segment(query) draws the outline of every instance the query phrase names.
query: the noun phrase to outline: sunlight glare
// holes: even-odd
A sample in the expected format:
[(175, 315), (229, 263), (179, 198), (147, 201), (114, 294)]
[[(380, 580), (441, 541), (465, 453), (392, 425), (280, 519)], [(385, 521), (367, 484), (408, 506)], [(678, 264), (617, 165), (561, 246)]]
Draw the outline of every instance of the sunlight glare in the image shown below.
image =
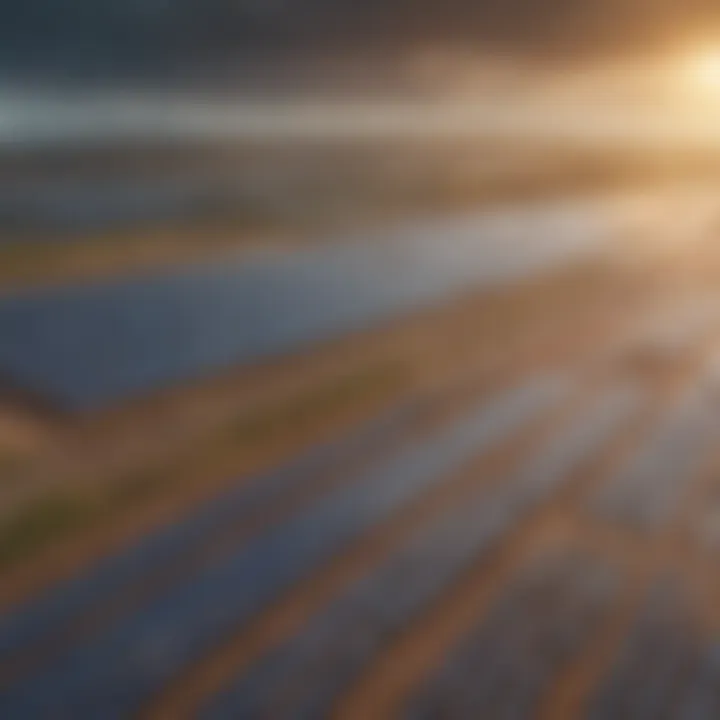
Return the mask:
[(707, 92), (716, 93), (720, 95), (720, 47), (717, 48), (707, 49), (697, 53), (691, 58), (688, 64), (688, 71), (689, 79), (697, 89)]

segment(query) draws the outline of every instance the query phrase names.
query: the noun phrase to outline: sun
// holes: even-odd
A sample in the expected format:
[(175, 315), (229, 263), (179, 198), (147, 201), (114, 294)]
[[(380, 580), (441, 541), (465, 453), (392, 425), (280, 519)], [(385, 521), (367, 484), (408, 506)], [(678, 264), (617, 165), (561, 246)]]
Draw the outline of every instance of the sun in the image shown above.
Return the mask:
[(720, 94), (720, 47), (716, 48), (706, 49), (697, 53), (690, 58), (688, 64), (688, 80), (696, 87), (701, 90), (714, 92)]

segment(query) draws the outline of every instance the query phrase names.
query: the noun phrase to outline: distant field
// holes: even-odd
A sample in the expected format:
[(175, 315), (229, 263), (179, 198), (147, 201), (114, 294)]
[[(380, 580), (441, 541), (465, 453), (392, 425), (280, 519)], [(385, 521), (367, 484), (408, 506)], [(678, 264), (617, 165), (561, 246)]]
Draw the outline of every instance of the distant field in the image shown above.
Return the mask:
[(91, 147), (6, 155), (0, 169), (0, 284), (11, 285), (92, 278), (185, 262), (262, 244), (284, 244), (332, 236), (339, 230), (354, 230), (393, 218), (445, 213), (491, 205), (684, 180), (714, 180), (720, 177), (720, 157), (715, 153), (669, 149), (658, 151), (620, 147), (598, 147), (489, 139), (484, 141), (382, 142), (274, 143), (270, 145), (221, 147), (214, 145), (147, 147)]

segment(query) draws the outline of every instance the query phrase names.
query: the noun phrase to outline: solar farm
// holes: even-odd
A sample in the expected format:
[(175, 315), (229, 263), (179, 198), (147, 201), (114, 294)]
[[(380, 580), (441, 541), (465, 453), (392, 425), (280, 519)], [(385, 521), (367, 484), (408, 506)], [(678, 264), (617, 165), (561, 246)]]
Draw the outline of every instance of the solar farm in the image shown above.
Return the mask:
[[(0, 718), (339, 718), (348, 719), (673, 718), (709, 720), (720, 716), (719, 516), (720, 362), (720, 294), (716, 293), (717, 267), (689, 250), (647, 256), (641, 243), (632, 264), (607, 239), (660, 230), (607, 199), (504, 216), (490, 213), (447, 224), (396, 227), (376, 243), (343, 243), (277, 255), (271, 252), (136, 278), (8, 293), (0, 299), (0, 375), (43, 406), (39, 413), (49, 425), (67, 417), (61, 446), (48, 439), (38, 460), (10, 467), (0, 488), (5, 507), (26, 508), (25, 523), (0, 516), (2, 587), (0, 594)], [(181, 455), (159, 483), (158, 471), (129, 479), (130, 460), (147, 462), (152, 431)], [(236, 418), (237, 406), (274, 392), (281, 398), (254, 424)], [(193, 430), (198, 413), (221, 434)], [(216, 398), (189, 410), (186, 394)], [(507, 252), (530, 236), (538, 240), (527, 252)], [(117, 476), (107, 480), (98, 469), (111, 459)], [(209, 448), (196, 456), (191, 440)]]

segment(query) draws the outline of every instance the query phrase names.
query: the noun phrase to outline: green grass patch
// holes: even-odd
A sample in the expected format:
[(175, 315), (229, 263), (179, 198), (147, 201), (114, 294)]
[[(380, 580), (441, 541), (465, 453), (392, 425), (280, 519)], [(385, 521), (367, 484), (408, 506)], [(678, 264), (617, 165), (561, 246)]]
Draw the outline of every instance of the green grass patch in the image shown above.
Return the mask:
[(320, 389), (315, 388), (251, 416), (244, 416), (234, 421), (223, 435), (223, 440), (245, 445), (251, 445), (257, 442), (268, 441), (297, 427), (313, 422), (313, 420), (360, 401), (370, 394), (374, 395), (398, 387), (404, 378), (401, 364), (388, 364), (339, 377)]
[(0, 567), (6, 566), (12, 562), (23, 559), (37, 549), (46, 547), (70, 532), (86, 527), (97, 517), (99, 508), (96, 500), (79, 493), (58, 492), (31, 503), (19, 513), (4, 523), (0, 528)]

